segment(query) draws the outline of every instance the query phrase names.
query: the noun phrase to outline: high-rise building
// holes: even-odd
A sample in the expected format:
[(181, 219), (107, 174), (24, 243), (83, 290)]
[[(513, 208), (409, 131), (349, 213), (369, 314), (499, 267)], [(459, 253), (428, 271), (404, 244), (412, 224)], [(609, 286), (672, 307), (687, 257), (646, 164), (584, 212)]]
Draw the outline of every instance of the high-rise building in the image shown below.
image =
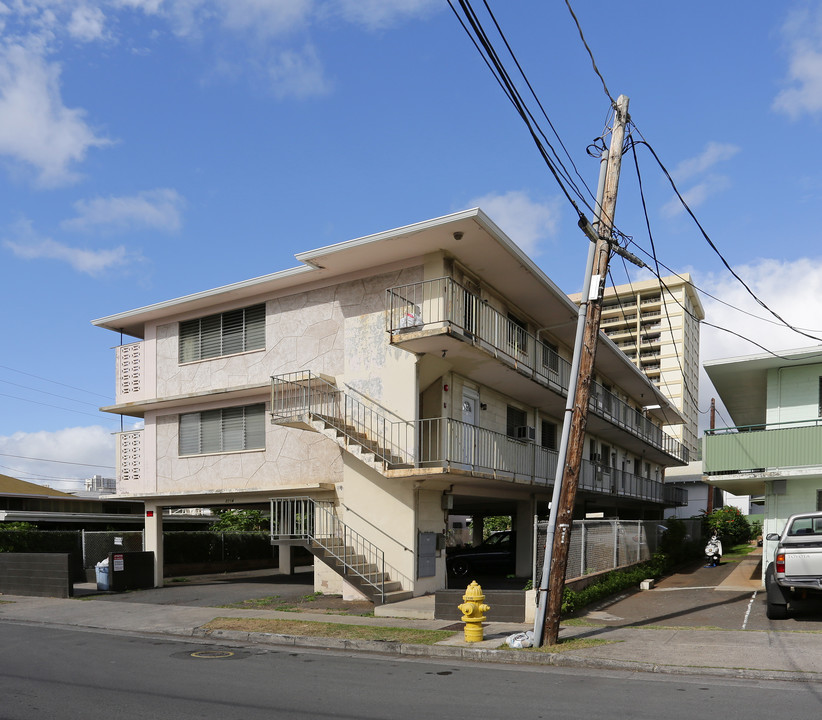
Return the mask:
[[(664, 426), (667, 432), (681, 441), (694, 456), (698, 450), (699, 326), (699, 321), (704, 318), (704, 310), (688, 274), (682, 274), (606, 288), (603, 301), (601, 329), (672, 402), (680, 411), (685, 420), (685, 424)], [(570, 295), (573, 302), (580, 303), (580, 294)]]

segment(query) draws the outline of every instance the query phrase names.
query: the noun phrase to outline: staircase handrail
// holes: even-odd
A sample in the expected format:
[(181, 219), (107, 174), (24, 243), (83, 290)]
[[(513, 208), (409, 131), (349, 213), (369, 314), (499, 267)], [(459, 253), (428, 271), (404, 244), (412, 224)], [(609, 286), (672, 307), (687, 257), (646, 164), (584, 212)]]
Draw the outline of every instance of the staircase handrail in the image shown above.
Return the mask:
[[(359, 533), (348, 526), (338, 518), (332, 501), (319, 501), (307, 496), (271, 498), (270, 534), (272, 539), (284, 537), (290, 540), (303, 540), (315, 544), (340, 562), (345, 569), (345, 574), (357, 576), (364, 583), (377, 591), (384, 603), (386, 573), (390, 572), (392, 578), (399, 579), (405, 590), (407, 586), (407, 577), (385, 562), (384, 552)], [(369, 566), (376, 567), (376, 580), (362, 571)], [(357, 561), (357, 557), (363, 557), (362, 561)]]
[[(323, 378), (310, 371), (272, 376), (272, 415), (284, 419), (304, 417), (321, 419), (333, 427), (350, 442), (364, 447), (387, 466), (396, 463), (398, 458), (403, 463), (413, 463), (413, 429), (412, 424), (402, 420), (393, 421), (385, 417), (373, 401), (371, 407), (358, 400)], [(278, 392), (278, 386), (284, 388), (284, 392)], [(409, 451), (409, 441), (412, 447)]]

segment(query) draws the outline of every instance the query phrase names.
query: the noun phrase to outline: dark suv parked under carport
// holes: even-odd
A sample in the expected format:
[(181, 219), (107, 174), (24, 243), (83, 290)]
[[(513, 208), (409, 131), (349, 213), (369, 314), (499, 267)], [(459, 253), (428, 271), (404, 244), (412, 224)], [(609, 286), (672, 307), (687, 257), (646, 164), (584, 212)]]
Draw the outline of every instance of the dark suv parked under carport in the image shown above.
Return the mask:
[(449, 574), (456, 577), (463, 577), (469, 574), (474, 574), (480, 576), (505, 576), (515, 572), (516, 562), (516, 535), (512, 530), (493, 532), (484, 542), (474, 548), (458, 552), (448, 556), (446, 562), (447, 569)]

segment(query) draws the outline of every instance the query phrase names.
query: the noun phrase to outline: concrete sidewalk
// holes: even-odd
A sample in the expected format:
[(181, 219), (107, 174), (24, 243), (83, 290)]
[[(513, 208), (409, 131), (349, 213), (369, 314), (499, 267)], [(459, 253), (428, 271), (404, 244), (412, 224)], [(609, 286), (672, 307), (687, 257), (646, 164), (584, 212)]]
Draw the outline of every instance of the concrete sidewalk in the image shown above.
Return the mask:
[[(822, 682), (822, 643), (816, 632), (744, 631), (670, 627), (607, 626), (596, 622), (597, 612), (588, 613), (587, 624), (568, 623), (561, 626), (560, 639), (576, 638), (605, 641), (594, 646), (554, 653), (507, 649), (503, 643), (508, 634), (533, 629), (527, 624), (486, 622), (483, 642), (466, 643), (460, 630), (450, 639), (431, 646), (384, 642), (291, 636), (219, 630), (209, 631), (202, 627), (217, 617), (262, 618), (428, 629), (455, 629), (454, 621), (433, 620), (433, 597), (417, 598), (391, 610), (411, 617), (371, 617), (186, 606), (136, 602), (100, 602), (93, 597), (64, 599), (11, 596), (0, 596), (0, 621), (39, 624), (106, 631), (208, 639), (219, 643), (262, 644), (334, 649), (512, 664), (531, 664), (732, 677)], [(755, 589), (757, 557), (744, 560), (715, 590), (722, 590), (725, 583), (732, 589)]]

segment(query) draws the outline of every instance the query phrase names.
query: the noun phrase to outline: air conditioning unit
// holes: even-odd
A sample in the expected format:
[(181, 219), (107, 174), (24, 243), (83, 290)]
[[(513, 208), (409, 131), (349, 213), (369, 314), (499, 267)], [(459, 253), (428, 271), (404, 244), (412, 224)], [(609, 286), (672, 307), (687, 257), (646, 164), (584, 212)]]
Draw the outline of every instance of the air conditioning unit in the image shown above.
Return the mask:
[(535, 427), (531, 426), (520, 426), (516, 428), (516, 438), (520, 440), (526, 440), (535, 441), (536, 436)]

